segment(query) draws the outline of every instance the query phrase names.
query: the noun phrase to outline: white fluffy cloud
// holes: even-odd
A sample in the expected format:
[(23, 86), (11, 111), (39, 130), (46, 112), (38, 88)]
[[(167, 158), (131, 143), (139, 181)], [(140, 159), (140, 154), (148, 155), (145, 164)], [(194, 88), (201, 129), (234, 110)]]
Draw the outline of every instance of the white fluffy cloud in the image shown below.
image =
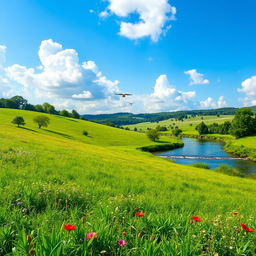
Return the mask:
[(170, 84), (166, 75), (160, 75), (157, 79), (153, 89), (154, 90), (152, 94), (144, 98), (144, 106), (146, 111), (149, 112), (167, 111), (176, 110), (188, 109), (192, 107), (194, 105), (193, 98), (195, 98), (197, 94), (193, 91), (184, 92), (178, 90), (172, 86)]
[(227, 107), (228, 105), (226, 101), (225, 100), (224, 96), (220, 96), (217, 102), (215, 102), (213, 98), (209, 97), (205, 100), (200, 102), (200, 106), (203, 108), (220, 108)]
[(165, 33), (171, 28), (169, 21), (175, 19), (176, 8), (170, 5), (167, 0), (106, 0), (110, 3), (106, 10), (100, 13), (100, 16), (104, 18), (111, 14), (116, 15), (122, 19), (128, 18), (130, 14), (136, 13), (139, 15), (139, 19), (137, 22), (131, 21), (132, 22), (124, 21), (120, 21), (120, 30), (119, 34), (130, 39), (134, 40), (149, 36), (153, 42), (158, 41), (160, 36)]
[(241, 85), (242, 87), (243, 88), (239, 88), (238, 91), (245, 94), (247, 96), (243, 99), (244, 105), (250, 106), (251, 105), (256, 105), (256, 76), (252, 76), (252, 77), (243, 81)]
[(52, 38), (48, 40), (42, 41), (38, 53), (41, 64), (41, 68), (37, 71), (36, 68), (29, 68), (16, 64), (6, 68), (6, 72), (9, 78), (22, 85), (28, 89), (35, 92), (36, 96), (43, 97), (55, 98), (57, 97), (69, 99), (70, 98), (82, 100), (93, 100), (104, 99), (114, 93), (119, 91), (118, 87), (119, 81), (110, 81), (100, 72), (95, 62), (91, 61), (80, 64), (77, 52), (73, 49), (63, 49), (62, 45), (53, 41)]
[(197, 71), (196, 69), (192, 69), (192, 70), (185, 71), (184, 73), (189, 76), (191, 81), (190, 84), (190, 85), (203, 84), (207, 84), (211, 83), (208, 81), (210, 80), (204, 79), (204, 75), (198, 72)]
[(6, 48), (6, 46), (2, 45), (0, 45), (0, 68), (3, 67), (3, 66), (5, 62)]

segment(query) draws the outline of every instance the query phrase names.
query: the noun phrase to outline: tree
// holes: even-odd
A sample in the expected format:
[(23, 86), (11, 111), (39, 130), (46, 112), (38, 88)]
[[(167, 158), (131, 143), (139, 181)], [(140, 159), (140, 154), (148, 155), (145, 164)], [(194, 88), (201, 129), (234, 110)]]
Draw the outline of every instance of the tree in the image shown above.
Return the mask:
[(231, 123), (232, 122), (226, 121), (225, 120), (224, 124), (220, 124), (219, 127), (219, 133), (222, 134), (228, 134), (230, 133)]
[(51, 114), (54, 114), (56, 111), (54, 106), (46, 102), (47, 103), (45, 103), (42, 105), (44, 112)]
[(14, 117), (14, 119), (12, 121), (13, 124), (17, 124), (18, 128), (21, 124), (22, 125), (24, 126), (25, 124), (24, 118), (21, 116), (18, 116)]
[(152, 141), (155, 141), (159, 139), (159, 131), (155, 129), (150, 129), (152, 130), (148, 130), (147, 133), (148, 138)]
[(44, 112), (44, 109), (42, 105), (38, 104), (34, 106), (36, 111), (39, 112)]
[(253, 135), (256, 131), (256, 119), (253, 115), (253, 113), (251, 109), (249, 108), (242, 108), (238, 110), (237, 111), (233, 120), (232, 121), (230, 131), (231, 134), (233, 135), (237, 138), (245, 137), (246, 136)]
[(11, 98), (10, 101), (12, 101), (14, 105), (14, 108), (17, 109), (25, 109), (28, 103), (28, 101), (21, 96), (15, 96)]
[(68, 117), (70, 116), (70, 113), (66, 110), (61, 110), (60, 113), (61, 116)]
[(39, 129), (42, 127), (48, 127), (48, 126), (50, 122), (50, 121), (49, 117), (43, 115), (39, 115), (39, 116), (34, 117), (33, 121), (38, 124)]
[(72, 110), (72, 117), (76, 119), (79, 119), (80, 117), (79, 113), (75, 110)]
[(209, 132), (207, 125), (203, 122), (200, 123), (200, 124), (196, 126), (196, 129), (200, 135), (206, 134), (210, 133)]
[(178, 128), (176, 128), (172, 130), (172, 134), (177, 137), (182, 133), (182, 130)]

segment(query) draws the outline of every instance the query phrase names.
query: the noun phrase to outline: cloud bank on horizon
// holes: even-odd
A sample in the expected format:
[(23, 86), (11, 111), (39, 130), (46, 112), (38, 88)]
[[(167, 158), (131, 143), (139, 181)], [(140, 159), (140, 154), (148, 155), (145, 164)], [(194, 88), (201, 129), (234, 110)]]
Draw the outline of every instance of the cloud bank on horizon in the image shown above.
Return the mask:
[[(4, 67), (6, 50), (8, 47), (0, 45), (0, 57), (2, 67), (0, 71), (0, 85), (2, 97), (14, 96), (18, 93), (29, 99), (37, 98), (41, 101), (48, 101), (57, 107), (71, 109), (76, 108), (82, 113), (104, 113), (126, 111), (131, 111), (126, 101), (114, 95), (120, 91), (118, 80), (111, 81), (100, 71), (95, 62), (91, 60), (80, 63), (77, 51), (73, 49), (64, 49), (61, 44), (49, 39), (41, 42), (38, 52), (40, 65), (36, 67), (28, 67), (16, 64), (10, 66)], [(211, 96), (199, 102), (195, 99), (197, 95), (195, 91), (183, 91), (179, 90), (170, 84), (167, 75), (161, 74), (156, 80), (153, 89), (153, 93), (144, 95), (134, 95), (133, 100), (137, 112), (150, 112), (171, 111), (200, 108), (219, 108), (228, 106), (224, 96), (220, 96), (215, 102)], [(244, 105), (251, 105), (256, 104), (256, 77), (254, 76), (242, 82), (241, 87), (238, 91), (247, 95), (243, 99)], [(192, 80), (190, 84), (209, 84), (208, 80), (204, 79), (202, 74), (193, 69), (185, 72)]]

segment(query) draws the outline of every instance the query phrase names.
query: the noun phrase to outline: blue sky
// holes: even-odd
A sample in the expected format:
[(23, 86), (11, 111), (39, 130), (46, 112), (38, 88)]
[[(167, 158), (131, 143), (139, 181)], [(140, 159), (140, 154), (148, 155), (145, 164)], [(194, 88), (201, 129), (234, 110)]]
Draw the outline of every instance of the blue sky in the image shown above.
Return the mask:
[[(123, 111), (142, 112), (152, 112), (199, 108), (214, 108), (228, 106), (256, 105), (256, 49), (255, 45), (256, 33), (255, 1), (251, 0), (238, 1), (218, 0), (197, 0), (193, 1), (179, 0), (77, 0), (70, 1), (61, 0), (1, 0), (0, 8), (0, 96), (5, 97), (20, 94), (27, 98), (33, 103), (50, 102), (58, 108), (77, 109), (82, 113), (106, 113)], [(121, 99), (114, 94), (119, 92), (129, 92), (135, 94), (128, 99)], [(132, 108), (127, 102), (134, 102)]]

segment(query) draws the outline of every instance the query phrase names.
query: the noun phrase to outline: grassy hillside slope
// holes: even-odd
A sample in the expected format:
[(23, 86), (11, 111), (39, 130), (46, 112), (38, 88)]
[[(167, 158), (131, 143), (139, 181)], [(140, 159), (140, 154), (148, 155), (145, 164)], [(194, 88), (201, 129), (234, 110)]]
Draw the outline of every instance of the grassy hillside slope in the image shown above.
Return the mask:
[[(16, 110), (0, 109), (0, 255), (38, 255), (185, 255), (236, 255), (255, 255), (256, 234), (243, 232), (239, 226), (242, 222), (252, 228), (256, 228), (255, 219), (256, 190), (255, 181), (228, 176), (187, 166), (182, 166), (137, 150), (137, 147), (151, 144), (144, 134), (130, 132), (88, 122), (50, 115), (51, 123), (47, 129), (38, 129), (31, 119), (39, 113)], [(17, 128), (9, 122), (17, 115), (23, 115), (27, 124), (24, 128)], [(63, 229), (63, 224), (75, 224), (78, 229), (69, 232)], [(84, 239), (88, 232), (96, 232), (98, 237), (89, 241)], [(201, 216), (202, 222), (191, 223), (191, 216)], [(120, 240), (125, 240), (127, 244), (123, 248), (116, 243)], [(144, 217), (139, 218), (134, 215), (138, 211), (146, 213)], [(89, 138), (82, 135), (83, 128), (89, 132)], [(238, 215), (231, 213), (238, 210)]]

